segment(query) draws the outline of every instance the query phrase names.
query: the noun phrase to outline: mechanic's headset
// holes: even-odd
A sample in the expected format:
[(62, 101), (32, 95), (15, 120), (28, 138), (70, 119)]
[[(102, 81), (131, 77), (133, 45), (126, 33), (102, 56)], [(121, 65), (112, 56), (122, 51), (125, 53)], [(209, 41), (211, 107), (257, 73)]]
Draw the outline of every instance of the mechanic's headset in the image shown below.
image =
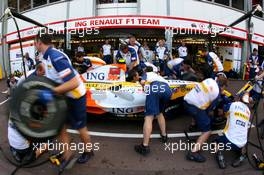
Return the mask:
[(67, 110), (66, 98), (55, 94), (50, 90), (58, 85), (54, 82), (46, 77), (30, 76), (17, 87), (11, 97), (10, 106), (10, 119), (15, 125), (19, 132), (24, 136), (29, 139), (39, 141), (44, 141), (51, 138), (56, 137), (59, 133), (63, 125), (66, 118)]

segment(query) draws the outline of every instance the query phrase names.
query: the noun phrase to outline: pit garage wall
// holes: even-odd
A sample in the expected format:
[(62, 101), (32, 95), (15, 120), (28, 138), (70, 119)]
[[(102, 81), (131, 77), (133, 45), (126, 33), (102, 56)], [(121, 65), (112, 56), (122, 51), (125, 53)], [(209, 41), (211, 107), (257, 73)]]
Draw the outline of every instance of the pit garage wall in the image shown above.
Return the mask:
[[(193, 0), (183, 0), (185, 1), (179, 0), (171, 0), (170, 3), (170, 15), (172, 16), (176, 16), (186, 18), (197, 19), (209, 21), (217, 23), (225, 24), (227, 25), (231, 23), (243, 15), (243, 13), (238, 11), (227, 8), (209, 3), (201, 2)], [(246, 24), (247, 23), (243, 22), (235, 26), (242, 29), (246, 29)], [(259, 32), (263, 33), (263, 31), (259, 30)]]
[[(168, 9), (168, 6), (170, 2), (169, 0), (155, 0), (155, 2), (152, 0), (139, 0), (140, 2), (140, 15), (145, 15), (162, 16), (166, 16), (170, 15), (168, 13), (170, 9)], [(179, 1), (177, 0), (170, 0), (173, 1)], [(179, 6), (179, 4), (176, 5)]]
[[(209, 21), (223, 24), (227, 25), (230, 24), (237, 19), (243, 15), (244, 15), (244, 12), (238, 10), (234, 10), (229, 8), (226, 8), (222, 6), (209, 3), (196, 1), (197, 0), (170, 0), (170, 16), (174, 16), (186, 18), (197, 19)], [(264, 43), (263, 34), (264, 36), (264, 19), (261, 19), (253, 17), (252, 20), (254, 24), (254, 33), (260, 34), (260, 36), (255, 36), (252, 40), (257, 41), (260, 43)], [(244, 21), (235, 26), (235, 27), (243, 29), (246, 29), (246, 22)]]
[[(95, 0), (74, 0), (72, 1), (68, 1), (56, 3), (51, 5), (38, 8), (29, 11), (22, 14), (31, 18), (38, 21), (39, 22), (45, 24), (54, 22), (63, 21), (69, 19), (77, 18), (90, 17), (94, 15), (95, 13)], [(18, 24), (20, 29), (28, 28), (29, 27), (33, 27), (34, 25), (28, 23), (20, 20), (18, 20)], [(9, 19), (8, 22), (8, 32), (6, 33), (10, 33), (16, 31), (15, 25), (13, 21)]]
[(137, 14), (138, 6), (138, 4), (136, 3), (116, 3), (114, 4), (100, 4), (96, 6), (96, 15), (99, 16), (107, 16), (112, 14), (119, 15), (133, 15)]

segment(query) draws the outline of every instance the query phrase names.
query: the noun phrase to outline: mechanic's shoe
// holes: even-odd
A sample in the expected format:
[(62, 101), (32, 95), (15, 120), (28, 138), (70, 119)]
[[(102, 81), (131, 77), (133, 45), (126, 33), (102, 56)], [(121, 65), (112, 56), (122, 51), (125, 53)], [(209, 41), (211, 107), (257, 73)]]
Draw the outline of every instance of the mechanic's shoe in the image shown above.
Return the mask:
[(190, 125), (188, 129), (189, 129), (190, 132), (194, 132), (198, 131), (197, 125)]
[(225, 162), (223, 153), (220, 151), (219, 150), (216, 154), (216, 160), (220, 169), (225, 169), (226, 167), (226, 163)]
[(207, 159), (198, 152), (194, 152), (188, 151), (187, 155), (186, 156), (187, 160), (194, 161), (200, 163), (202, 163), (206, 161), (206, 160)]
[(246, 155), (242, 155), (238, 157), (238, 158), (233, 161), (232, 166), (232, 167), (236, 168), (241, 166), (243, 163), (243, 161), (247, 159), (247, 156)]
[(22, 159), (21, 156), (16, 152), (18, 151), (16, 151), (11, 147), (10, 146), (10, 150), (14, 159), (18, 162), (21, 163)]
[(88, 152), (83, 152), (81, 156), (78, 158), (77, 163), (81, 164), (85, 163), (91, 159), (94, 155), (94, 152), (92, 151)]
[(150, 149), (149, 146), (145, 146), (142, 144), (138, 145), (134, 145), (136, 146), (134, 148), (136, 152), (140, 154), (145, 156), (149, 154), (150, 153)]
[(168, 141), (168, 137), (167, 133), (164, 137), (161, 133), (160, 135), (162, 144), (163, 143), (167, 143)]
[(71, 169), (77, 160), (78, 159), (73, 157), (75, 156), (71, 156), (68, 160), (63, 159), (60, 163), (59, 170), (59, 174), (62, 174), (64, 170)]

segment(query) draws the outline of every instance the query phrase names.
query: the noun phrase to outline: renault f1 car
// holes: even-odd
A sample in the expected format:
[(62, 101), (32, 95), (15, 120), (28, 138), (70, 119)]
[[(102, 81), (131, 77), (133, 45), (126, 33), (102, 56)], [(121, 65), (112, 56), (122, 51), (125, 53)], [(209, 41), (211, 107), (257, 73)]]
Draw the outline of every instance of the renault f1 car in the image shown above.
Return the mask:
[[(138, 83), (126, 82), (126, 64), (116, 64), (106, 65), (102, 59), (94, 57), (85, 57), (85, 59), (89, 59), (92, 63), (93, 69), (81, 74), (81, 77), (85, 84), (87, 89), (87, 112), (93, 114), (111, 114), (117, 117), (139, 117), (143, 116), (146, 94), (142, 86)], [(165, 116), (170, 118), (175, 117), (175, 115), (179, 110), (183, 109), (182, 102), (184, 96), (196, 86), (198, 82), (178, 80), (168, 80), (169, 85), (173, 93), (171, 100), (167, 105), (165, 111)], [(252, 90), (254, 84), (248, 82), (237, 94), (247, 91), (248, 92)], [(230, 102), (234, 99), (233, 95), (227, 91), (225, 91), (224, 96), (229, 99)]]
[[(87, 112), (94, 114), (104, 114), (109, 113), (117, 117), (138, 117), (143, 116), (146, 94), (142, 86), (138, 83), (126, 82), (126, 68), (125, 64), (116, 64), (106, 65), (102, 59), (94, 57), (84, 58), (86, 59), (90, 59), (93, 65), (93, 69), (80, 75), (86, 85), (87, 91)], [(171, 115), (181, 106), (181, 102), (184, 95), (190, 91), (198, 83), (196, 82), (185, 81), (179, 80), (168, 80), (169, 85), (171, 88), (173, 93), (171, 101), (166, 108), (165, 112), (168, 117), (169, 113)]]

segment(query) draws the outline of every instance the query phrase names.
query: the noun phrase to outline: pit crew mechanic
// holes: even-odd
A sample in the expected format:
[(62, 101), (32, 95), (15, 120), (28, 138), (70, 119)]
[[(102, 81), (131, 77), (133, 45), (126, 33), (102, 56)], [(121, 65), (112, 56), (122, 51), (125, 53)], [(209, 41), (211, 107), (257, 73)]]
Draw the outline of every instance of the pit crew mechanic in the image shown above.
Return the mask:
[[(142, 155), (146, 155), (150, 153), (149, 142), (152, 131), (152, 124), (154, 119), (157, 119), (160, 128), (161, 142), (166, 143), (168, 139), (166, 129), (166, 124), (163, 112), (165, 108), (165, 104), (169, 101), (172, 95), (172, 92), (168, 84), (167, 80), (166, 80), (158, 74), (154, 73), (152, 67), (146, 67), (146, 72), (142, 77), (141, 83), (145, 90), (147, 94), (146, 98), (145, 107), (145, 117), (143, 129), (144, 138), (142, 144), (137, 145), (134, 147), (135, 151)], [(145, 84), (149, 84), (150, 85), (146, 88)], [(138, 76), (133, 76), (136, 77)]]
[[(36, 64), (35, 69), (31, 70), (27, 72), (26, 71), (27, 78), (31, 77), (32, 76), (44, 76), (45, 74), (45, 65), (40, 61)], [(23, 75), (18, 79), (17, 84), (18, 85), (24, 81), (25, 80), (25, 76)]]
[(192, 61), (187, 55), (187, 57), (182, 63), (180, 67), (181, 74), (180, 77), (181, 80), (193, 81), (197, 81), (199, 79), (198, 77), (199, 73), (198, 75), (199, 72), (194, 72), (196, 71), (192, 69)]
[[(260, 74), (255, 77), (255, 80), (263, 80), (264, 76), (264, 71), (262, 71)], [(264, 62), (262, 66), (261, 65), (261, 70), (263, 70), (264, 70)]]
[[(36, 36), (35, 43), (36, 49), (43, 54), (43, 59), (42, 61), (45, 66), (45, 76), (51, 79), (60, 84), (60, 85), (54, 88), (52, 92), (42, 92), (41, 96), (46, 93), (49, 95), (55, 93), (61, 94), (65, 94), (68, 98), (69, 114), (67, 122), (75, 129), (79, 131), (82, 142), (86, 145), (91, 143), (91, 141), (86, 124), (86, 90), (84, 85), (79, 76), (81, 76), (73, 68), (69, 59), (67, 55), (60, 51), (52, 47), (52, 42), (51, 44), (52, 36), (46, 31), (42, 31)], [(66, 166), (70, 163), (73, 158), (73, 153), (66, 149), (64, 152), (63, 159), (60, 165), (59, 171), (62, 172)], [(93, 151), (89, 150), (85, 150), (85, 151), (79, 158), (77, 162), (80, 163), (84, 163), (88, 161), (93, 155)], [(65, 144), (70, 144), (69, 134), (66, 131), (67, 128), (66, 123), (61, 132), (60, 137), (61, 141)]]
[(93, 66), (92, 63), (88, 57), (88, 59), (84, 59), (84, 53), (80, 52), (79, 51), (76, 55), (76, 63), (73, 64), (79, 68), (77, 69), (80, 74), (84, 73), (93, 69), (92, 66)]
[(200, 83), (188, 93), (185, 95), (184, 100), (184, 104), (187, 111), (192, 115), (196, 125), (197, 125), (198, 129), (202, 132), (202, 134), (197, 140), (195, 145), (190, 152), (189, 150), (187, 156), (188, 161), (189, 160), (199, 162), (205, 162), (206, 158), (199, 153), (201, 147), (203, 143), (207, 141), (211, 133), (211, 121), (208, 115), (209, 112), (213, 110), (216, 106), (221, 94), (223, 93), (225, 88), (227, 85), (227, 79), (224, 77), (219, 77), (217, 81), (211, 78), (206, 79)]
[(260, 63), (260, 58), (258, 54), (258, 50), (255, 48), (254, 47), (253, 52), (250, 56), (248, 60), (249, 62), (250, 70), (249, 74), (249, 78), (252, 79), (256, 76), (256, 71)]
[(109, 40), (107, 39), (106, 38), (105, 43), (100, 50), (103, 60), (107, 63), (105, 64), (111, 64), (113, 63), (112, 56), (112, 47), (109, 43)]
[(158, 45), (155, 50), (155, 54), (157, 58), (158, 64), (160, 69), (161, 75), (167, 75), (168, 73), (168, 69), (166, 64), (168, 60), (169, 62), (169, 51), (165, 45), (165, 40), (159, 40)]
[(146, 57), (146, 53), (145, 53), (144, 49), (138, 41), (137, 41), (135, 36), (132, 35), (127, 39), (125, 41), (128, 45), (130, 47), (134, 48), (138, 56), (139, 60), (139, 61), (143, 61)]
[(201, 55), (203, 57), (204, 57), (207, 63), (210, 67), (210, 72), (211, 78), (213, 78), (217, 77), (218, 74), (221, 74), (225, 76), (223, 70), (224, 72), (224, 68), (219, 57), (213, 52), (209, 52), (205, 49), (203, 49)]
[(130, 47), (125, 43), (121, 43), (120, 48), (117, 53), (116, 55), (116, 59), (118, 63), (125, 63), (127, 67), (127, 71), (129, 71), (136, 67), (138, 64), (139, 66), (138, 56), (136, 50), (134, 48)]
[[(37, 159), (39, 156), (47, 150), (47, 145), (42, 145), (44, 146), (40, 148), (42, 149), (35, 149), (33, 145), (34, 143), (31, 141), (25, 138), (17, 129), (16, 125), (9, 118), (8, 125), (8, 141), (10, 146), (10, 150), (14, 159), (18, 162), (21, 163), (21, 162), (26, 163), (30, 163)], [(38, 62), (35, 70), (32, 70), (28, 72), (28, 77), (33, 76), (43, 76), (45, 75), (45, 71), (44, 66), (41, 62)], [(17, 85), (18, 85), (23, 81), (25, 80), (24, 76), (23, 76), (18, 80)]]
[(179, 46), (178, 51), (179, 57), (185, 59), (186, 58), (188, 54), (188, 50), (184, 42), (182, 42), (180, 48)]
[(179, 58), (177, 57), (167, 62), (167, 66), (169, 70), (170, 71), (169, 76), (175, 79), (180, 78), (181, 74), (180, 67), (181, 69), (181, 65), (184, 60), (183, 58)]
[(250, 103), (254, 104), (254, 103), (262, 98), (263, 98), (262, 89), (264, 84), (263, 77), (262, 79), (258, 79), (258, 76), (262, 76), (261, 75), (264, 71), (262, 67), (259, 67), (256, 77), (257, 80), (256, 80), (252, 90), (250, 92)]
[[(242, 153), (242, 148), (246, 145), (247, 141), (248, 133), (248, 128), (250, 121), (251, 112), (248, 106), (249, 102), (249, 95), (246, 91), (246, 93), (242, 93), (236, 98), (238, 98), (236, 102), (230, 103), (224, 106), (224, 112), (227, 113), (227, 120), (226, 125), (223, 131), (224, 135), (220, 136), (215, 140), (218, 144), (222, 143), (227, 150), (231, 150), (238, 153), (239, 155), (232, 164), (233, 167), (237, 167), (241, 165), (244, 159), (245, 160), (246, 159), (246, 155)], [(226, 164), (223, 152), (222, 151), (224, 150), (217, 149), (221, 147), (217, 146), (216, 160), (219, 166), (219, 168), (224, 169), (226, 168)]]
[(19, 78), (17, 77), (13, 74), (11, 74), (7, 80), (6, 84), (7, 82), (8, 91), (7, 96), (10, 96), (12, 93), (17, 84)]
[(134, 69), (133, 69), (128, 72), (128, 76), (126, 80), (129, 82), (136, 83), (138, 83), (141, 78), (139, 75), (138, 71)]
[(17, 129), (16, 125), (9, 119), (8, 124), (8, 141), (10, 146), (10, 150), (14, 159), (18, 162), (21, 163), (30, 163), (34, 161), (42, 154), (48, 149), (47, 145), (42, 145), (44, 146), (40, 148), (42, 149), (35, 149), (33, 145), (34, 143), (29, 140), (28, 140), (22, 135), (20, 133)]

